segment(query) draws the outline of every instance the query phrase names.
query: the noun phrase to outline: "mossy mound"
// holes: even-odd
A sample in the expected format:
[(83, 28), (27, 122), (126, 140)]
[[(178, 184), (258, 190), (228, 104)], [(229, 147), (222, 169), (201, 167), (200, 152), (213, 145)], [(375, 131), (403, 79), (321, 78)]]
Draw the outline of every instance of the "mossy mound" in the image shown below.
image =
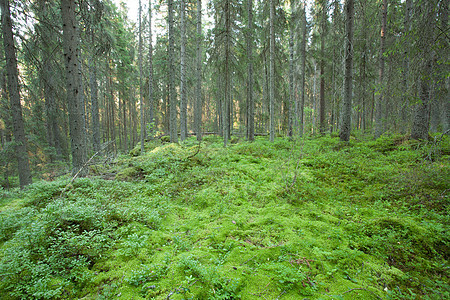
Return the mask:
[[(432, 145), (423, 142), (414, 144), (395, 136), (384, 136), (382, 141), (366, 142), (359, 138), (343, 144), (335, 137), (307, 138), (301, 140), (277, 139), (273, 144), (260, 137), (253, 143), (242, 141), (223, 149), (220, 138), (206, 135), (201, 145), (193, 137), (181, 144), (147, 143), (145, 155), (123, 156), (103, 172), (116, 173), (116, 180), (103, 180), (99, 177), (78, 179), (68, 187), (66, 178), (54, 183), (37, 183), (28, 190), (7, 195), (0, 208), (0, 293), (11, 299), (30, 298), (135, 299), (404, 299), (450, 299), (448, 266), (449, 224), (448, 198), (450, 166), (443, 150), (446, 140)], [(434, 151), (433, 159), (427, 159), (429, 151)]]

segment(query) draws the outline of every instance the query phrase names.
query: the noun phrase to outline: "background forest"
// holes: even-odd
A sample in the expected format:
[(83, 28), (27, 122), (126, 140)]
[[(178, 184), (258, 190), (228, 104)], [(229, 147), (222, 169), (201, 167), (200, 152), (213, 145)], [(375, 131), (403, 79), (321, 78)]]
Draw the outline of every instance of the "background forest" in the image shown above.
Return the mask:
[[(18, 168), (22, 173), (21, 185), (31, 183), (31, 177), (48, 179), (71, 170), (75, 172), (98, 150), (110, 156), (129, 151), (141, 140), (169, 135), (171, 141), (184, 140), (189, 135), (216, 134), (223, 136), (225, 146), (232, 135), (242, 136), (251, 141), (255, 135), (267, 135), (271, 141), (276, 136), (299, 136), (341, 134), (341, 139), (348, 141), (350, 130), (378, 137), (386, 132), (407, 133), (418, 139), (428, 139), (428, 133), (447, 132), (449, 128), (448, 23), (448, 1), (440, 0), (424, 1), (325, 1), (210, 1), (203, 3), (199, 1), (153, 1), (142, 3), (138, 21), (128, 19), (126, 5), (110, 1), (82, 0), (65, 7), (65, 1), (13, 1), (2, 1), (3, 33), (0, 125), (1, 147), (0, 163), (1, 185), (6, 188), (17, 185)], [(74, 56), (78, 64), (73, 68), (64, 60)], [(63, 29), (69, 22), (77, 29), (72, 32)], [(15, 53), (17, 60), (16, 80), (13, 74)], [(13, 39), (8, 41), (8, 25), (12, 28)], [(4, 50), (14, 43), (16, 51)], [(76, 85), (75, 92), (71, 91), (71, 82)]]

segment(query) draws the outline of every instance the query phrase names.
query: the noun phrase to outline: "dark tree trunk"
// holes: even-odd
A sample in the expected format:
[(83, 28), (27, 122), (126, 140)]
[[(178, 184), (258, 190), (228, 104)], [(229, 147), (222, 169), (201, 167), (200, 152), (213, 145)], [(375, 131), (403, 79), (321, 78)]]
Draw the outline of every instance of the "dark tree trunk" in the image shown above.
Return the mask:
[(201, 141), (202, 137), (202, 44), (203, 40), (202, 27), (202, 4), (201, 0), (197, 0), (197, 53), (196, 88), (196, 96), (194, 108), (194, 125), (197, 138), (198, 141)]
[(18, 165), (18, 169), (20, 186), (22, 188), (32, 183), (32, 179), (26, 146), (26, 139), (22, 114), (22, 108), (20, 98), (17, 63), (12, 28), (12, 22), (10, 12), (9, 0), (0, 0), (3, 40), (5, 53), (9, 95), (11, 110), (11, 114), (13, 122), (13, 133), (16, 144), (15, 148)]
[(384, 130), (383, 125), (382, 113), (383, 109), (383, 102), (385, 91), (384, 92), (385, 62), (384, 54), (385, 50), (385, 38), (387, 22), (387, 0), (383, 0), (381, 10), (382, 15), (381, 28), (380, 38), (379, 61), (379, 78), (378, 82), (379, 88), (378, 92), (379, 94), (376, 100), (375, 107), (375, 138), (380, 137), (383, 133)]
[(168, 17), (169, 39), (168, 51), (169, 87), (169, 123), (170, 141), (174, 143), (178, 143), (177, 126), (177, 101), (175, 85), (174, 57), (174, 7), (173, 0), (168, 0)]
[(254, 141), (255, 127), (255, 116), (254, 112), (255, 106), (253, 98), (253, 36), (253, 0), (248, 0), (247, 12), (248, 10), (248, 22), (247, 45), (248, 72), (247, 87), (247, 139), (250, 141)]
[(342, 120), (340, 126), (340, 139), (343, 141), (349, 141), (351, 128), (351, 118), (352, 96), (352, 79), (353, 57), (353, 27), (354, 9), (354, 5), (353, 0), (347, 0), (345, 5), (346, 19), (345, 62), (345, 71), (344, 92), (343, 105)]

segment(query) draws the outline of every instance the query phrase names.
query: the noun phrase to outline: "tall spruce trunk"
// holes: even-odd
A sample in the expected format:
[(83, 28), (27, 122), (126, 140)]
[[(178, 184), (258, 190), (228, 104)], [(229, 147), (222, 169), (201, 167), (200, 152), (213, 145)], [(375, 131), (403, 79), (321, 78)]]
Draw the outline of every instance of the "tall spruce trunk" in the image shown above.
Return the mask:
[(248, 63), (247, 70), (248, 75), (247, 82), (247, 139), (250, 141), (254, 141), (255, 135), (255, 112), (254, 114), (255, 106), (253, 96), (253, 43), (253, 0), (247, 0), (248, 23), (247, 44), (247, 55)]
[(194, 125), (197, 138), (198, 141), (201, 141), (202, 137), (202, 45), (203, 41), (202, 26), (202, 0), (197, 0), (197, 47), (196, 52), (197, 50), (197, 54), (196, 61), (197, 59), (196, 82), (196, 96), (194, 108)]
[(404, 47), (403, 60), (403, 93), (404, 94), (403, 101), (401, 109), (401, 117), (402, 123), (400, 129), (402, 133), (406, 133), (406, 127), (408, 116), (408, 111), (410, 95), (409, 75), (410, 61), (410, 55), (409, 42), (411, 30), (411, 22), (412, 4), (412, 0), (406, 0), (405, 4), (404, 31), (405, 41), (403, 47)]
[(185, 10), (185, 0), (180, 0), (180, 32), (181, 36), (180, 39), (181, 43), (180, 60), (180, 136), (182, 142), (187, 138), (187, 108), (186, 85), (186, 72), (185, 68), (186, 60), (186, 36), (185, 31), (186, 33)]
[(66, 70), (67, 92), (67, 98), (69, 117), (69, 125), (71, 145), (72, 161), (72, 172), (74, 175), (81, 170), (79, 175), (85, 175), (86, 171), (81, 169), (86, 161), (85, 128), (85, 121), (83, 99), (82, 80), (80, 70), (80, 38), (78, 28), (79, 27), (75, 12), (76, 6), (75, 2), (70, 0), (61, 0), (61, 9), (63, 25), (63, 44)]
[(381, 26), (380, 38), (379, 59), (379, 71), (378, 86), (379, 84), (378, 92), (378, 96), (376, 100), (375, 107), (375, 138), (380, 137), (383, 133), (384, 129), (382, 117), (384, 93), (385, 61), (384, 55), (385, 49), (385, 38), (387, 23), (387, 0), (383, 0), (381, 10), (382, 15)]
[(177, 101), (175, 85), (174, 50), (174, 5), (173, 0), (168, 0), (168, 18), (169, 38), (168, 53), (169, 85), (169, 125), (170, 141), (174, 143), (178, 143), (177, 126)]
[(321, 55), (320, 62), (320, 87), (319, 110), (319, 128), (320, 134), (324, 134), (326, 130), (325, 104), (325, 36), (326, 32), (327, 12), (328, 0), (322, 0), (322, 8), (321, 31), (321, 42), (320, 51)]
[(141, 155), (145, 152), (144, 144), (145, 140), (145, 117), (144, 108), (143, 85), (143, 44), (142, 33), (143, 29), (142, 22), (142, 5), (141, 0), (139, 0), (139, 35), (138, 54), (139, 76), (139, 82), (140, 116), (140, 145)]
[(306, 90), (305, 92), (306, 74), (306, 54), (307, 32), (306, 5), (306, 0), (302, 4), (301, 15), (302, 13), (302, 31), (301, 54), (301, 78), (300, 87), (301, 91), (299, 109), (299, 134), (301, 138), (304, 133), (304, 112), (305, 96)]
[(94, 59), (96, 59), (92, 57), (89, 61), (90, 84), (91, 100), (91, 115), (92, 121), (93, 147), (94, 153), (100, 150), (101, 139), (100, 136), (100, 122), (99, 113), (98, 94), (97, 71)]
[(224, 98), (222, 102), (222, 111), (223, 115), (222, 119), (223, 125), (223, 129), (224, 147), (226, 147), (231, 134), (230, 129), (230, 113), (231, 85), (231, 65), (230, 67), (231, 59), (231, 16), (230, 1), (226, 0), (225, 5), (225, 61), (225, 89)]
[(296, 118), (296, 107), (294, 91), (294, 32), (295, 28), (294, 21), (294, 1), (291, 1), (291, 11), (289, 39), (289, 110), (288, 108), (289, 114), (288, 136), (291, 137), (293, 136), (297, 126), (295, 126), (294, 121)]
[(340, 140), (345, 141), (349, 141), (351, 129), (351, 117), (352, 95), (352, 78), (353, 56), (353, 27), (354, 9), (354, 5), (353, 0), (347, 0), (345, 4), (346, 19), (345, 52), (345, 70), (344, 89), (343, 108), (341, 117), (342, 119), (340, 127)]
[(13, 122), (13, 133), (16, 144), (15, 149), (18, 166), (18, 170), (20, 187), (22, 188), (32, 183), (32, 177), (28, 159), (26, 138), (22, 113), (22, 108), (20, 98), (19, 84), (17, 64), (12, 27), (12, 23), (9, 2), (8, 0), (0, 0), (0, 2), (3, 40), (5, 53), (8, 84), (9, 95), (11, 110), (11, 114)]
[(434, 8), (431, 3), (425, 2), (427, 3), (422, 4), (422, 14), (419, 26), (422, 30), (423, 35), (418, 37), (418, 46), (421, 52), (420, 71), (421, 69), (419, 80), (419, 91), (420, 103), (417, 102), (411, 132), (411, 138), (419, 140), (427, 140), (430, 127), (431, 90), (433, 75), (433, 62), (435, 54), (434, 50), (431, 46), (434, 40), (435, 19), (436, 19)]
[(153, 58), (152, 25), (152, 2), (153, 1), (149, 0), (148, 4), (149, 6), (148, 10), (149, 16), (149, 47), (148, 51), (149, 51), (148, 55), (149, 63), (149, 83), (148, 87), (149, 91), (148, 114), (150, 126), (150, 130), (149, 134), (152, 138), (156, 130), (155, 113), (155, 107), (153, 91)]
[(270, 0), (269, 4), (270, 6), (270, 22), (269, 26), (270, 32), (270, 48), (269, 52), (270, 52), (269, 62), (270, 66), (269, 83), (269, 101), (270, 121), (270, 125), (269, 129), (270, 133), (270, 141), (273, 142), (275, 134), (275, 117), (274, 113), (275, 89), (274, 76), (275, 78), (275, 43), (274, 20), (274, 1)]

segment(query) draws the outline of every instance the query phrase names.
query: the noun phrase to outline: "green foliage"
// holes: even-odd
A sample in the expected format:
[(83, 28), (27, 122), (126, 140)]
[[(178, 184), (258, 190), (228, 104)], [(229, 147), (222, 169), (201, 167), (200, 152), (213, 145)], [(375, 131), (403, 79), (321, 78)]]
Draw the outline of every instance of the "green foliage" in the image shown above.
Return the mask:
[(299, 140), (278, 139), (272, 144), (261, 138), (252, 143), (239, 142), (224, 149), (219, 138), (206, 136), (200, 147), (193, 137), (182, 144), (155, 145), (151, 140), (144, 155), (122, 157), (105, 172), (116, 173), (119, 180), (78, 179), (70, 186), (62, 179), (51, 183), (37, 182), (24, 192), (10, 192), (2, 205), (0, 215), (0, 293), (11, 299), (89, 298), (158, 299), (201, 299), (312, 298), (407, 299), (433, 299), (450, 297), (448, 282), (449, 224), (448, 211), (449, 169), (445, 138), (436, 143), (410, 141), (401, 136), (385, 135), (376, 141), (353, 140), (343, 144), (335, 137), (310, 138)]

